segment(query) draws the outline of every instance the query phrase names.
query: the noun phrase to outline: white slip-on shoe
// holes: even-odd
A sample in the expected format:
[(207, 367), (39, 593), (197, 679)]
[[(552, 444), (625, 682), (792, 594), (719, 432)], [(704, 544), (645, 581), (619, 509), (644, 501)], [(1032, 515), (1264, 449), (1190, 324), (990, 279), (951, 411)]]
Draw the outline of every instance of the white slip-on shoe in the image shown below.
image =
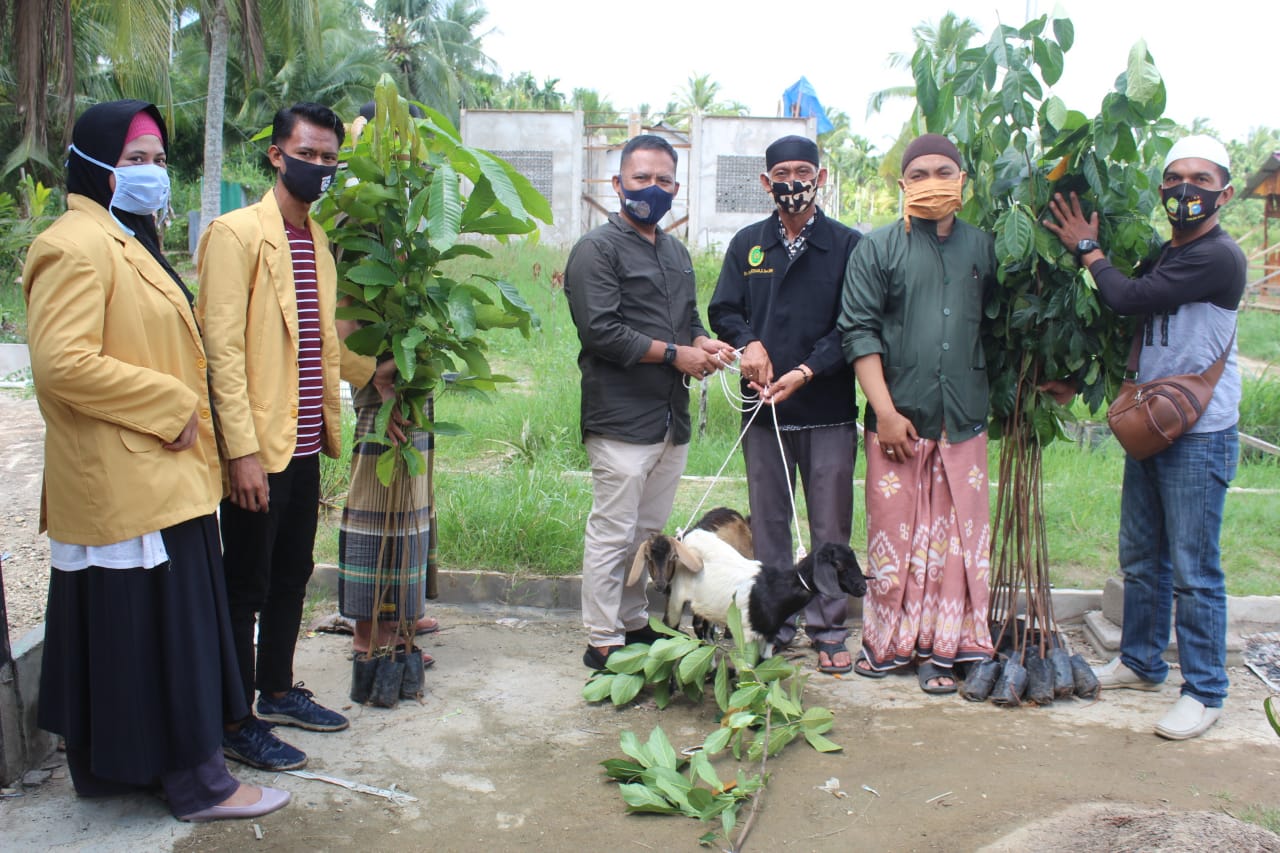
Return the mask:
[(1156, 725), (1154, 729), (1155, 733), (1169, 740), (1184, 740), (1194, 738), (1204, 733), (1221, 717), (1222, 708), (1208, 708), (1191, 696), (1182, 695), (1167, 714)]
[(1093, 668), (1093, 672), (1102, 689), (1125, 688), (1146, 691), (1160, 691), (1162, 683), (1147, 681), (1123, 663), (1118, 655), (1105, 665)]

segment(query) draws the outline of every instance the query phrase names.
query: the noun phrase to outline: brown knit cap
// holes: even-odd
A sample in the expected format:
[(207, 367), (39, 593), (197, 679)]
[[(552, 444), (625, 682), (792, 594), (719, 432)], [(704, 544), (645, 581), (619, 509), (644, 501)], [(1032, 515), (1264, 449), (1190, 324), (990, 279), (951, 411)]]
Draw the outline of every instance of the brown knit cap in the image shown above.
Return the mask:
[(945, 156), (954, 161), (962, 171), (964, 167), (961, 156), (956, 146), (946, 137), (936, 134), (922, 134), (909, 143), (904, 153), (901, 168), (904, 173), (910, 162), (919, 157), (930, 154), (939, 154)]

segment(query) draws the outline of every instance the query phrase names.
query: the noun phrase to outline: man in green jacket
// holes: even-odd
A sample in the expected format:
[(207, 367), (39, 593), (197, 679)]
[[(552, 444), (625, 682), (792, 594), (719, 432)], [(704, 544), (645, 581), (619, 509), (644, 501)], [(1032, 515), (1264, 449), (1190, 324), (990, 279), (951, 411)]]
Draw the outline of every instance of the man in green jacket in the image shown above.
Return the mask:
[(959, 151), (947, 138), (929, 133), (912, 141), (903, 158), (904, 219), (865, 236), (854, 249), (846, 271), (839, 324), (844, 355), (853, 366), (866, 399), (865, 436), (868, 557), (873, 576), (864, 605), (863, 649), (854, 671), (873, 678), (916, 661), (920, 686), (926, 693), (951, 693), (957, 688), (951, 667), (957, 662), (985, 660), (993, 655), (988, 619), (990, 537), (986, 440), (988, 389), (980, 330), (986, 298), (996, 277), (991, 236), (957, 219), (965, 173)]

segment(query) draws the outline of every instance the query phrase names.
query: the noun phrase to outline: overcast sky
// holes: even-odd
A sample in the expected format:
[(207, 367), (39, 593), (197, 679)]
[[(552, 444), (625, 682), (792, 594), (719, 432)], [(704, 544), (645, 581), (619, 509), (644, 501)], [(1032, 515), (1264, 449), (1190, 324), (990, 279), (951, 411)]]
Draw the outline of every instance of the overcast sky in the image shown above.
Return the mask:
[(824, 104), (847, 112), (855, 129), (882, 151), (890, 146), (910, 108), (907, 102), (892, 103), (879, 115), (866, 118), (866, 104), (872, 91), (912, 83), (909, 72), (889, 67), (889, 53), (914, 51), (912, 27), (924, 21), (936, 22), (950, 9), (975, 20), (986, 34), (998, 22), (1019, 26), (1031, 17), (1060, 10), (1074, 23), (1076, 42), (1066, 56), (1064, 75), (1053, 90), (1072, 108), (1093, 116), (1125, 65), (1131, 45), (1144, 38), (1169, 91), (1166, 115), (1184, 125), (1204, 116), (1225, 140), (1245, 140), (1251, 127), (1280, 125), (1273, 99), (1265, 96), (1275, 79), (1273, 56), (1264, 51), (1265, 33), (1274, 25), (1266, 4), (1241, 0), (1141, 2), (1130, 0), (1031, 0), (970, 2), (830, 0), (781, 1), (750, 0), (602, 3), (597, 0), (482, 0), (489, 13), (483, 45), (503, 76), (528, 70), (538, 79), (559, 78), (558, 89), (567, 96), (575, 87), (594, 88), (624, 112), (645, 103), (660, 111), (694, 75), (707, 74), (721, 86), (720, 98), (745, 103), (755, 115), (777, 115), (782, 92), (804, 74)]

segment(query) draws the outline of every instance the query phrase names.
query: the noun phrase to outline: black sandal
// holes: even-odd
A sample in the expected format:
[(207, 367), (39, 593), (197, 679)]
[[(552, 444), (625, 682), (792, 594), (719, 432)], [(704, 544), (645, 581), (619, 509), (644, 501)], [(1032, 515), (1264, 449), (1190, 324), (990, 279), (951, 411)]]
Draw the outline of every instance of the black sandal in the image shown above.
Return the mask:
[(820, 661), (817, 668), (820, 673), (839, 674), (847, 673), (854, 669), (854, 664), (851, 660), (849, 664), (841, 666), (834, 663), (835, 655), (841, 652), (848, 653), (846, 643), (842, 640), (833, 642), (821, 641), (815, 641), (813, 645), (820, 655), (825, 653), (831, 663), (823, 667)]
[[(863, 651), (858, 657), (853, 668), (853, 670), (856, 674), (866, 678), (875, 679), (880, 679), (885, 678), (888, 674), (890, 670), (877, 670), (872, 667), (869, 659)], [(867, 667), (863, 668), (856, 665), (861, 662), (865, 662)]]

